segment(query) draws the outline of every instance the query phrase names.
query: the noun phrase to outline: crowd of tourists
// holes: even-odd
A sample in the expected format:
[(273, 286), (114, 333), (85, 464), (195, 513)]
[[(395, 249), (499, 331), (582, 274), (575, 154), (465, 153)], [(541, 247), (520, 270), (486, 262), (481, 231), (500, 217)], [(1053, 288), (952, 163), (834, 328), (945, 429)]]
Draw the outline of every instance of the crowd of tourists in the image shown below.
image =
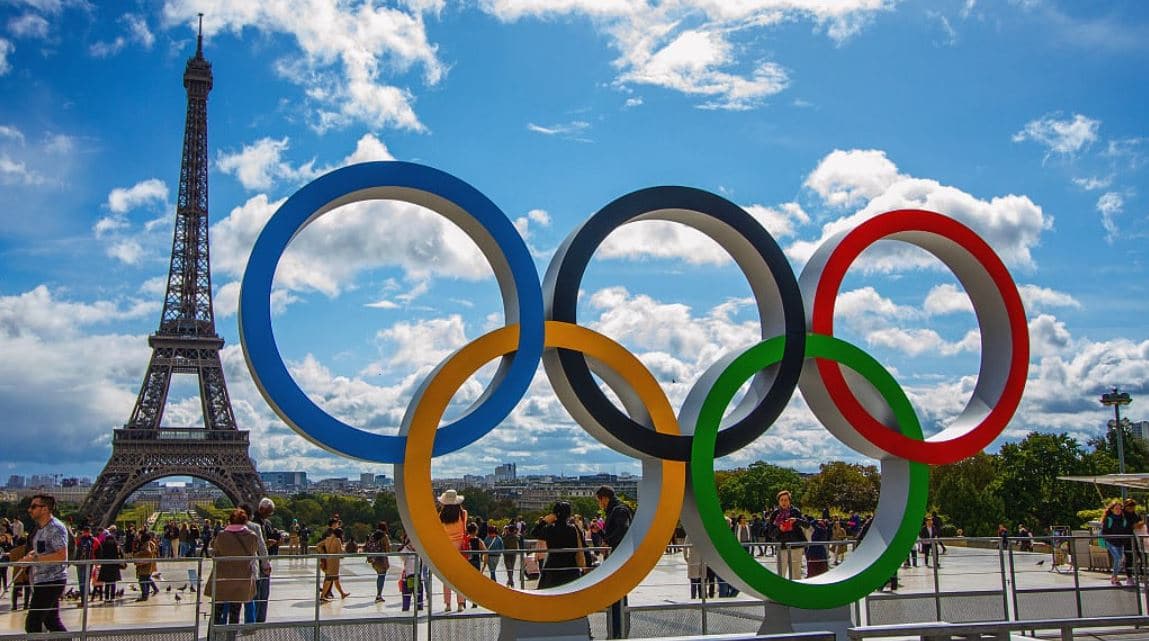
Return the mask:
[[(375, 602), (385, 602), (384, 589), (394, 561), (400, 563), (398, 582), (402, 611), (423, 609), (432, 577), (427, 564), (418, 562), (416, 545), (400, 531), (394, 541), (387, 522), (380, 522), (361, 547), (335, 513), (312, 550), (307, 547), (310, 529), (294, 520), (287, 531), (279, 531), (270, 521), (276, 505), (265, 497), (256, 506), (240, 505), (224, 519), (173, 519), (143, 527), (70, 528), (57, 517), (53, 496), (40, 494), (31, 498), (28, 510), (32, 528), (20, 519), (0, 519), (0, 591), (11, 592), (12, 610), (27, 609), (26, 631), (64, 631), (59, 614), (60, 600), (75, 600), (82, 606), (123, 604), (126, 585), (132, 601), (144, 602), (159, 592), (157, 561), (200, 556), (218, 557), (207, 579), (193, 576), (172, 595), (177, 602), (185, 589), (211, 598), (213, 620), (217, 625), (266, 622), (274, 557), (283, 549), (295, 554), (315, 551), (323, 581), (315, 597), (323, 603), (351, 596), (340, 580), (346, 555), (360, 553), (375, 573)], [(546, 589), (564, 585), (596, 567), (621, 543), (634, 516), (607, 485), (597, 491), (600, 513), (590, 516), (575, 514), (569, 501), (557, 501), (549, 512), (530, 525), (520, 516), (503, 524), (467, 513), (464, 496), (451, 488), (437, 498), (438, 515), (448, 538), (479, 572), (511, 587)], [(827, 509), (818, 517), (804, 515), (785, 489), (776, 495), (776, 504), (754, 515), (736, 514), (726, 517), (732, 533), (752, 557), (773, 557), (779, 574), (790, 579), (812, 578), (841, 563), (866, 536), (873, 518), (857, 514), (833, 519)], [(1135, 569), (1147, 560), (1137, 537), (1149, 537), (1144, 520), (1132, 499), (1110, 503), (1101, 521), (1101, 535), (1112, 560), (1111, 583), (1133, 582)], [(682, 544), (691, 599), (736, 597), (738, 590), (707, 566), (680, 528), (671, 544)], [(918, 566), (919, 554), (926, 566), (940, 567), (940, 556), (946, 554), (940, 515), (928, 514), (904, 567)], [(1022, 551), (1033, 549), (1033, 534), (1021, 523), (1015, 533), (999, 525), (1002, 546), (1014, 544)], [(445, 613), (465, 610), (468, 598), (439, 576)], [(621, 602), (612, 607), (608, 625), (612, 635), (621, 633)], [(883, 588), (898, 589), (896, 573)]]

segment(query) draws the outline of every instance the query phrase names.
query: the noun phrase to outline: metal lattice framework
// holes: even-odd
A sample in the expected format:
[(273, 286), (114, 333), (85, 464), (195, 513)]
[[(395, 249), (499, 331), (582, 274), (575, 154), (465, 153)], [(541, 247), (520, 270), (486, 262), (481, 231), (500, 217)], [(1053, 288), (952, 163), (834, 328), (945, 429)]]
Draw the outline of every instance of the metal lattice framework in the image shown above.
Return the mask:
[[(224, 342), (215, 330), (209, 258), (207, 99), (213, 84), (211, 64), (203, 56), (201, 31), (195, 56), (188, 60), (183, 80), (187, 93), (187, 109), (176, 217), (169, 274), (159, 330), (148, 338), (153, 351), (136, 403), (125, 428), (115, 430), (111, 457), (81, 507), (81, 512), (90, 522), (102, 526), (109, 525), (133, 491), (153, 480), (169, 476), (193, 476), (213, 483), (235, 502), (257, 502), (264, 490), (254, 464), (248, 454), (248, 433), (237, 428), (219, 354)], [(166, 427), (161, 425), (173, 374), (197, 374), (204, 421), (204, 428)]]

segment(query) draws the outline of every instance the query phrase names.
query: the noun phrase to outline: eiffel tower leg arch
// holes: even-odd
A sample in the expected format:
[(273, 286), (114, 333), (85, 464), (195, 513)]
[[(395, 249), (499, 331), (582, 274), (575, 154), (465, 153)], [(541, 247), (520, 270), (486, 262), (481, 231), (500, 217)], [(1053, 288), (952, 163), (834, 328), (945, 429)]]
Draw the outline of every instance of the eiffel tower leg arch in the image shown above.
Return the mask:
[[(214, 432), (205, 430), (193, 430), (206, 436), (193, 447), (188, 447), (186, 430), (117, 430), (112, 456), (79, 510), (82, 518), (96, 527), (109, 526), (133, 492), (156, 479), (174, 476), (187, 476), (201, 479), (215, 485), (235, 504), (248, 503), (254, 507), (265, 494), (264, 487), (248, 454), (247, 433), (239, 431)], [(167, 440), (163, 436), (175, 431), (182, 432)]]

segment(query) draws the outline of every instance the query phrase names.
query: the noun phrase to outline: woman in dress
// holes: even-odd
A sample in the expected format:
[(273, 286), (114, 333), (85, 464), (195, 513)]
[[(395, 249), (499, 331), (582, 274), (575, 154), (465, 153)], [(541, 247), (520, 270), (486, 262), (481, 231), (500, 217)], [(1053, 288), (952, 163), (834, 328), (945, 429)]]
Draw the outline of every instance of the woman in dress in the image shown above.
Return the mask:
[[(437, 498), (440, 505), (439, 517), (446, 533), (452, 544), (462, 553), (466, 553), (469, 549), (466, 525), (468, 517), (467, 511), (461, 507), (465, 497), (459, 494), (453, 489), (449, 489)], [(451, 586), (444, 579), (443, 584), (444, 612), (447, 613), (451, 611), (451, 594), (455, 593), (458, 611), (464, 611), (466, 601), (465, 597)]]
[(582, 535), (571, 521), (571, 504), (565, 501), (556, 501), (551, 512), (539, 520), (532, 531), (532, 536), (545, 542), (548, 551), (537, 588), (542, 589), (559, 586), (574, 580), (581, 576), (585, 563), (582, 553)]

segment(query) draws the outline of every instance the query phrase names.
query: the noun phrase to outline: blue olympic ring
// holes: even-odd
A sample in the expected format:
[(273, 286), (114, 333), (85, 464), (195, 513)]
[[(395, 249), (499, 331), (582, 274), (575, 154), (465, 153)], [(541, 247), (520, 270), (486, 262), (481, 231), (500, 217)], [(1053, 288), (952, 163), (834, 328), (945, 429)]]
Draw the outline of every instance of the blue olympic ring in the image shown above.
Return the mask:
[(507, 417), (527, 390), (543, 354), (544, 318), (540, 281), (527, 246), (507, 216), (483, 194), (460, 179), (436, 169), (407, 162), (390, 161), (364, 163), (341, 168), (314, 180), (291, 196), (269, 220), (254, 245), (242, 282), (238, 315), (241, 343), (256, 386), (278, 415), (308, 440), (322, 447), (353, 458), (384, 463), (402, 463), (406, 438), (362, 431), (325, 413), (300, 389), (288, 371), (273, 336), (271, 296), (276, 266), (292, 239), (315, 219), (337, 207), (364, 200), (389, 199), (419, 204), (443, 216), (467, 232), (493, 267), (503, 295), (506, 323), (520, 325), (517, 352), (504, 357), (488, 389), (464, 416), (439, 429), (434, 448), (435, 456), (458, 450), (481, 438)]

